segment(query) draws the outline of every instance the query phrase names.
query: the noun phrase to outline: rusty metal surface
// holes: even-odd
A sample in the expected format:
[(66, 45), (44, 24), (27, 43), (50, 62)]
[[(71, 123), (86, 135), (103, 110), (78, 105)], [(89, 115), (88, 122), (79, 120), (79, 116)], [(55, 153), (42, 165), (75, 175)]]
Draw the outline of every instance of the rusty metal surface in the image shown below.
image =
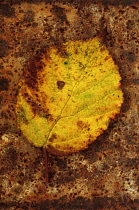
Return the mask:
[[(97, 210), (101, 209), (106, 210), (122, 210), (139, 209), (139, 127), (139, 42), (139, 5), (138, 1), (103, 1), (56, 1), (41, 1), (36, 1), (7, 1), (0, 1), (0, 109), (1, 155), (1, 167), (0, 171), (1, 177), (1, 200), (0, 209), (18, 210), (27, 209), (43, 210), (47, 209), (54, 210), (60, 210), (64, 209), (69, 210)], [(106, 45), (120, 69), (122, 80), (122, 88), (125, 100), (120, 113), (116, 119), (112, 120), (107, 131), (85, 150), (67, 157), (57, 157), (49, 154), (49, 173), (50, 183), (46, 184), (45, 179), (43, 149), (32, 146), (23, 136), (16, 126), (15, 106), (18, 89), (18, 82), (21, 77), (25, 66), (34, 56), (47, 47), (70, 40), (92, 38), (97, 35), (101, 35)]]

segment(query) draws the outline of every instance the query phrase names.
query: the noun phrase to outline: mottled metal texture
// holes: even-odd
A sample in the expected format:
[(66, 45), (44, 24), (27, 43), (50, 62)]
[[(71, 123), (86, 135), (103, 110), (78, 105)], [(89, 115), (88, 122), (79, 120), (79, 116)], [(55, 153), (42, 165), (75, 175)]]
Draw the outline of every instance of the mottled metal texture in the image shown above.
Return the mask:
[[(64, 209), (69, 210), (122, 210), (139, 209), (139, 140), (139, 76), (139, 1), (132, 0), (124, 0), (118, 1), (114, 0), (84, 1), (50, 1), (22, 1), (18, 0), (8, 1), (9, 0), (0, 2), (0, 101), (1, 155), (1, 203), (0, 210), (19, 210), (25, 209), (36, 210), (60, 210)], [(45, 177), (43, 150), (32, 146), (23, 136), (16, 126), (15, 106), (18, 89), (18, 81), (22, 77), (23, 69), (34, 56), (47, 47), (70, 40), (92, 38), (97, 35), (101, 36), (116, 63), (119, 67), (122, 78), (122, 88), (125, 100), (120, 113), (110, 124), (108, 130), (103, 133), (99, 138), (84, 151), (65, 157), (57, 157), (49, 154), (49, 184), (46, 184)]]

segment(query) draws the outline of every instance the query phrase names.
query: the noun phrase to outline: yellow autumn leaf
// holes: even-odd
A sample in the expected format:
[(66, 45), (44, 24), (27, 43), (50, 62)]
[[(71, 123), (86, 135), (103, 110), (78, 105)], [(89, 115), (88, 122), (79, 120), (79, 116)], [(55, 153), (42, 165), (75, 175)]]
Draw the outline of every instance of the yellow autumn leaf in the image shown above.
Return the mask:
[(27, 68), (25, 69), (24, 76), (20, 83), (21, 87), (18, 95), (16, 107), (17, 116), (17, 120), (19, 127), (30, 142), (39, 147), (45, 147), (50, 153), (58, 155), (69, 154), (84, 149), (100, 135), (103, 131), (107, 129), (110, 119), (115, 117), (115, 115), (119, 113), (121, 105), (123, 102), (123, 94), (120, 88), (120, 82), (121, 78), (119, 74), (118, 69), (108, 51), (98, 38), (95, 38), (84, 41), (69, 41), (60, 46), (51, 47), (44, 53), (40, 56), (34, 58), (34, 60), (29, 63)]

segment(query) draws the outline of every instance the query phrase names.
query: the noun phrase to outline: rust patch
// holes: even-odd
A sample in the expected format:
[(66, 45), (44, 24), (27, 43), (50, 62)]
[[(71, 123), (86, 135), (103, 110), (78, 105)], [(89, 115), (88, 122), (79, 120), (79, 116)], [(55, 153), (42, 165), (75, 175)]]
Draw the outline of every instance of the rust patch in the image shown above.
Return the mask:
[(29, 12), (28, 10), (24, 16), (23, 22), (33, 22), (34, 20), (34, 12), (29, 10)]
[(65, 9), (61, 7), (55, 5), (54, 4), (51, 10), (51, 11), (56, 17), (57, 18), (63, 23), (66, 22), (64, 23), (68, 23), (68, 21), (65, 13)]
[(1, 4), (0, 7), (0, 14), (8, 18), (14, 17), (15, 15), (15, 9), (13, 8), (8, 4)]
[(65, 82), (63, 81), (57, 81), (57, 85), (59, 90), (62, 90), (65, 85)]
[(9, 87), (9, 80), (5, 78), (0, 78), (0, 91), (4, 91), (4, 90), (8, 91)]
[(0, 39), (0, 58), (3, 57), (5, 57), (8, 53), (7, 52), (9, 47), (9, 43), (5, 40), (4, 39)]

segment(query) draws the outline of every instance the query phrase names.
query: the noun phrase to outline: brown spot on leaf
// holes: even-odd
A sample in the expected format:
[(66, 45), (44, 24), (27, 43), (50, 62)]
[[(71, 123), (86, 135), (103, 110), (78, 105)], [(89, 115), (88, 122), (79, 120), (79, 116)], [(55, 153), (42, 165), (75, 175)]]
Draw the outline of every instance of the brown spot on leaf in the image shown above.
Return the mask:
[(58, 54), (63, 58), (68, 58), (69, 55), (67, 51), (66, 46), (62, 45), (62, 41), (64, 40), (59, 40), (59, 41), (58, 45), (56, 41), (56, 49)]
[(57, 83), (58, 89), (62, 90), (65, 85), (65, 82), (63, 81), (57, 81)]
[(21, 107), (20, 106), (18, 113), (18, 115), (22, 122), (27, 125), (29, 123), (26, 117), (24, 109)]
[(49, 109), (45, 108), (45, 110), (41, 105), (41, 103), (38, 99), (36, 103), (31, 96), (26, 92), (22, 92), (22, 95), (26, 101), (31, 107), (32, 111), (34, 114), (35, 115), (39, 114), (40, 116), (48, 118), (49, 116)]
[(65, 151), (63, 151), (58, 148), (59, 147), (55, 148), (53, 146), (49, 145), (48, 144), (46, 150), (50, 153), (54, 155), (61, 156), (65, 155), (66, 156), (72, 153), (74, 153), (78, 151), (73, 149), (75, 148), (71, 148), (71, 150), (72, 152), (67, 151), (69, 152)]
[(79, 120), (81, 121), (77, 121), (77, 127), (81, 129), (86, 129), (87, 128), (88, 130), (89, 126), (88, 124), (83, 122), (84, 121)]
[(57, 137), (57, 135), (56, 134), (52, 134), (52, 135), (49, 139), (50, 142), (53, 142)]
[(25, 70), (24, 74), (25, 80), (25, 84), (26, 82), (27, 86), (33, 89), (37, 89), (38, 79), (38, 73), (43, 70), (44, 64), (41, 60), (42, 59), (41, 56), (38, 56), (34, 57), (34, 60), (30, 61), (28, 65)]
[(112, 57), (108, 55), (109, 56), (106, 56), (104, 60), (106, 61)]

